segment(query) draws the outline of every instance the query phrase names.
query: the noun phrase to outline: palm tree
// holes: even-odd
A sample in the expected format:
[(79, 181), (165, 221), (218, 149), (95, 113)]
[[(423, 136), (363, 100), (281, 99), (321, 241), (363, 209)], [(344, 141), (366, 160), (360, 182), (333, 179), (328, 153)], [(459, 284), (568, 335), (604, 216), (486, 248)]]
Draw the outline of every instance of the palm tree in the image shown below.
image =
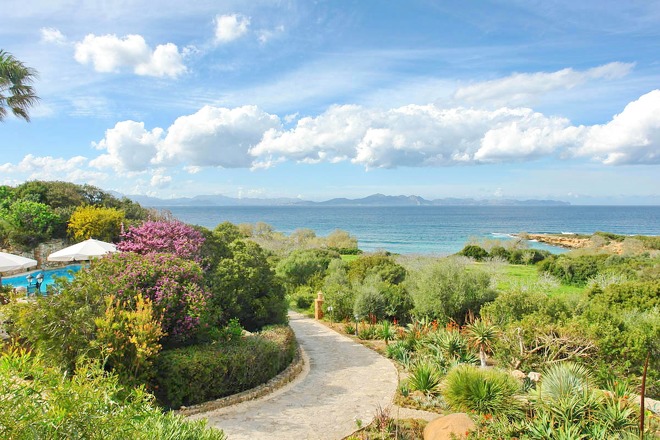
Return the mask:
[(479, 349), (480, 363), (482, 368), (487, 366), (486, 362), (487, 358), (486, 352), (491, 350), (493, 342), (495, 341), (499, 334), (498, 328), (494, 325), (488, 322), (478, 319), (464, 328), (471, 345)]
[(4, 120), (8, 112), (8, 108), (17, 117), (21, 118), (29, 122), (30, 118), (27, 110), (34, 105), (39, 99), (35, 93), (31, 85), (37, 74), (36, 70), (26, 66), (12, 55), (0, 49), (0, 122)]

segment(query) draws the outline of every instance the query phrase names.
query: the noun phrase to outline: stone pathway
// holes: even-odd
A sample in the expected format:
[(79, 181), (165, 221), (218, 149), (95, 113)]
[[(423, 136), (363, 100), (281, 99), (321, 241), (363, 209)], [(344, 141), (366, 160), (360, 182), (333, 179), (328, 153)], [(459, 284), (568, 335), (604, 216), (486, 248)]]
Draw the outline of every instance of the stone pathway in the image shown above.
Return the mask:
[[(306, 368), (297, 379), (286, 386), (263, 398), (216, 410), (191, 416), (192, 419), (207, 418), (210, 425), (224, 430), (229, 440), (290, 439), (337, 440), (347, 436), (357, 429), (355, 419), (361, 420), (365, 426), (370, 423), (378, 407), (384, 408), (390, 406), (397, 387), (397, 370), (389, 360), (316, 322), (292, 311), (289, 316), (290, 323), (304, 352)], [(391, 416), (396, 415), (396, 409), (392, 409)]]

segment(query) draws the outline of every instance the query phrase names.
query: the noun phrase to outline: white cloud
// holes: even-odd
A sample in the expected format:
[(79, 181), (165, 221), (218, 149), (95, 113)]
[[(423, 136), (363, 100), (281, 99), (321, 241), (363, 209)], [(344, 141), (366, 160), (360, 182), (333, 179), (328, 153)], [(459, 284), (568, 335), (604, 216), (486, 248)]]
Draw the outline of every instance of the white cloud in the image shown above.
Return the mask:
[(258, 31), (258, 39), (261, 44), (264, 44), (268, 42), (279, 35), (283, 34), (285, 29), (284, 25), (280, 25), (273, 29), (262, 29)]
[(660, 164), (660, 90), (654, 90), (642, 96), (637, 100), (628, 104), (620, 114), (615, 115), (609, 123), (602, 125), (595, 125), (590, 127), (585, 142), (575, 151), (578, 155), (590, 157), (609, 165), (632, 164)]
[(247, 152), (261, 140), (263, 133), (270, 129), (280, 128), (281, 123), (278, 117), (267, 113), (254, 106), (245, 106), (232, 109), (206, 106), (194, 114), (180, 117), (169, 127), (166, 138), (159, 146), (157, 163), (183, 163), (194, 166), (219, 166), (227, 168), (250, 167), (253, 159)]
[(215, 31), (215, 39), (216, 43), (227, 43), (236, 40), (245, 34), (248, 30), (250, 22), (250, 18), (236, 14), (229, 15), (217, 15), (214, 21), (216, 26)]
[(58, 29), (54, 28), (40, 28), (41, 37), (41, 41), (47, 43), (52, 43), (60, 45), (66, 44), (67, 40), (65, 36)]
[[(527, 108), (504, 107), (492, 110), (459, 107), (446, 109), (435, 105), (409, 105), (386, 110), (353, 105), (333, 106), (318, 116), (299, 118), (291, 129), (286, 129), (278, 116), (267, 113), (255, 106), (238, 107), (234, 109), (206, 106), (193, 114), (179, 117), (165, 132), (159, 128), (148, 131), (142, 122), (124, 121), (107, 131), (105, 138), (95, 146), (107, 152), (90, 162), (94, 167), (113, 167), (117, 171), (143, 171), (157, 166), (162, 168), (182, 166), (186, 172), (193, 174), (206, 167), (241, 168), (268, 168), (285, 161), (305, 163), (333, 163), (347, 161), (369, 168), (447, 166), (536, 160), (543, 157), (586, 158), (609, 165), (628, 164), (651, 164), (660, 162), (660, 90), (655, 90), (632, 102), (606, 125), (574, 126), (565, 118), (545, 115)], [(163, 173), (153, 183), (166, 183)]]
[(8, 163), (0, 165), (0, 171), (7, 173), (16, 173), (41, 172), (48, 169), (58, 172), (66, 172), (76, 170), (87, 163), (87, 158), (80, 156), (76, 156), (70, 159), (56, 158), (49, 156), (35, 156), (29, 153), (16, 165)]
[(118, 171), (142, 171), (147, 169), (157, 153), (157, 146), (164, 131), (160, 128), (156, 128), (151, 131), (146, 130), (143, 122), (128, 121), (117, 122), (114, 128), (106, 130), (105, 136), (100, 142), (92, 144), (96, 148), (108, 152), (91, 161), (89, 165), (99, 168), (111, 167)]
[(250, 153), (257, 157), (283, 158), (309, 163), (349, 160), (370, 168), (391, 168), (399, 166), (435, 166), (530, 159), (552, 153), (565, 142), (568, 135), (561, 130), (571, 131), (567, 120), (546, 117), (529, 109), (514, 109), (504, 108), (493, 111), (461, 108), (443, 109), (433, 105), (410, 105), (388, 110), (367, 109), (357, 106), (335, 106), (316, 118), (301, 118), (293, 129), (284, 131), (271, 130), (265, 133), (263, 140)]
[(169, 186), (172, 180), (172, 177), (164, 174), (165, 170), (163, 169), (157, 169), (150, 180), (150, 185), (158, 189), (163, 189)]
[(108, 176), (104, 173), (87, 170), (88, 159), (82, 156), (77, 156), (67, 159), (48, 156), (35, 156), (28, 153), (19, 163), (15, 164), (7, 163), (0, 165), (0, 173), (5, 174), (13, 174), (18, 175), (19, 179), (23, 181), (36, 179), (45, 180), (60, 180), (83, 183), (93, 183), (105, 180)]
[(444, 109), (434, 105), (410, 105), (388, 110), (369, 109), (358, 106), (334, 106), (319, 116), (302, 118), (289, 130), (272, 129), (266, 132), (261, 142), (249, 151), (257, 159), (256, 167), (267, 167), (287, 159), (305, 163), (349, 161), (370, 168), (391, 168), (399, 166), (447, 166), (463, 164), (510, 162), (529, 160), (551, 156), (565, 158), (578, 156), (611, 165), (660, 163), (660, 90), (654, 90), (631, 103), (607, 124), (588, 127), (571, 125), (569, 119), (544, 115), (527, 108), (499, 108), (495, 110), (459, 108)]
[(184, 166), (183, 168), (185, 172), (186, 172), (189, 174), (197, 174), (202, 171), (202, 167), (196, 166)]
[(76, 43), (75, 60), (81, 64), (92, 64), (97, 72), (118, 72), (127, 67), (139, 75), (161, 77), (167, 76), (172, 77), (177, 77), (186, 71), (182, 54), (174, 44), (170, 43), (159, 45), (153, 50), (147, 45), (143, 37), (139, 35), (130, 35), (120, 38), (115, 35), (107, 35), (97, 36), (89, 33), (81, 42)]
[(482, 82), (458, 88), (453, 97), (456, 102), (469, 105), (516, 106), (533, 104), (541, 95), (555, 90), (570, 89), (589, 80), (602, 79), (610, 80), (620, 78), (628, 75), (634, 66), (634, 63), (613, 62), (583, 71), (577, 71), (571, 68), (563, 69), (555, 72), (517, 73), (504, 78)]

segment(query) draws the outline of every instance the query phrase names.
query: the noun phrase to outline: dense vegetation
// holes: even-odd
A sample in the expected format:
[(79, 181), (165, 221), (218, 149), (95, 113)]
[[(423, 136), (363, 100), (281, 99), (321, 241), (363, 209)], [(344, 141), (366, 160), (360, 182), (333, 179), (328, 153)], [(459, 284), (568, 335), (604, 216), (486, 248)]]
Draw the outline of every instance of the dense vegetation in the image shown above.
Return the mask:
[(77, 185), (72, 183), (55, 181), (51, 182), (34, 180), (14, 187), (0, 185), (0, 246), (29, 249), (44, 241), (54, 238), (65, 239), (69, 238), (78, 241), (93, 237), (97, 239), (118, 240), (122, 221), (126, 225), (135, 224), (157, 214), (146, 209), (126, 198), (119, 199), (108, 193), (90, 185)]
[(6, 439), (75, 439), (122, 440), (128, 438), (139, 440), (163, 439), (194, 440), (223, 440), (227, 437), (220, 431), (205, 427), (205, 421), (187, 421), (181, 416), (161, 412), (153, 403), (153, 397), (141, 389), (123, 387), (115, 376), (104, 371), (97, 362), (81, 362), (76, 375), (70, 377), (56, 367), (50, 366), (39, 357), (18, 349), (9, 349), (0, 355), (0, 437)]
[[(52, 182), (29, 182), (16, 188), (0, 187), (0, 223), (4, 244), (26, 246), (33, 242), (26, 238), (68, 237), (76, 242), (89, 236), (118, 238), (123, 253), (94, 261), (70, 282), (59, 282), (55, 295), (37, 298), (34, 302), (17, 303), (6, 293), (1, 294), (2, 312), (11, 320), (10, 333), (33, 352), (7, 364), (15, 377), (25, 377), (11, 369), (25, 362), (68, 374), (62, 388), (101, 362), (107, 374), (93, 373), (128, 391), (141, 386), (155, 392), (162, 406), (175, 407), (238, 392), (265, 380), (290, 363), (295, 346), (286, 330), (268, 326), (286, 323), (286, 305), (309, 312), (319, 291), (324, 292), (326, 317), (334, 322), (343, 321), (346, 331), (363, 339), (384, 339), (387, 354), (407, 370), (408, 379), (401, 385), (401, 402), (431, 409), (469, 411), (479, 420), (478, 438), (556, 438), (566, 432), (575, 438), (609, 438), (634, 434), (639, 410), (630, 396), (639, 392), (644, 363), (649, 358), (646, 389), (649, 396), (660, 397), (660, 261), (653, 239), (635, 239), (645, 246), (627, 246), (622, 255), (610, 255), (595, 248), (554, 255), (524, 247), (523, 242), (470, 243), (458, 255), (446, 258), (397, 256), (384, 253), (360, 254), (355, 238), (340, 230), (322, 238), (304, 228), (286, 237), (264, 223), (236, 225), (224, 222), (212, 230), (182, 224), (127, 201), (120, 201), (92, 187)], [(600, 233), (595, 240), (620, 240), (617, 236)], [(511, 379), (510, 369), (527, 379)], [(243, 337), (243, 327), (256, 333)], [(535, 372), (541, 372), (541, 387), (536, 381)]]
[[(632, 396), (638, 393), (645, 361), (649, 357), (646, 390), (648, 396), (660, 397), (660, 256), (647, 250), (617, 256), (586, 249), (559, 255), (523, 248), (520, 242), (509, 243), (469, 244), (457, 256), (445, 258), (392, 256), (384, 254), (361, 255), (347, 260), (321, 251), (295, 251), (281, 261), (279, 270), (298, 274), (287, 288), (292, 306), (304, 309), (310, 308), (317, 289), (324, 291), (327, 316), (334, 321), (345, 321), (344, 330), (363, 339), (385, 339), (387, 353), (408, 371), (408, 379), (401, 384), (402, 403), (429, 409), (468, 411), (480, 422), (477, 438), (560, 438), (567, 431), (576, 438), (608, 438), (635, 435), (640, 410)], [(547, 390), (528, 378), (523, 381), (512, 378), (511, 369), (526, 377), (529, 372), (540, 372), (546, 387), (554, 380), (569, 382), (558, 386), (574, 400), (546, 396)], [(657, 426), (658, 420), (650, 416), (650, 426)], [(489, 366), (485, 372), (476, 366)]]
[[(147, 391), (155, 393), (161, 405), (174, 407), (241, 391), (267, 381), (290, 364), (296, 349), (295, 339), (288, 327), (261, 330), (267, 326), (286, 324), (287, 318), (283, 284), (271, 265), (272, 254), (245, 238), (236, 225), (222, 224), (212, 231), (170, 220), (167, 215), (148, 211), (127, 200), (119, 200), (96, 188), (59, 182), (29, 182), (15, 188), (0, 187), (0, 215), (4, 245), (27, 248), (49, 238), (68, 238), (73, 242), (92, 237), (118, 241), (120, 252), (92, 261), (71, 280), (61, 280), (44, 296), (38, 296), (32, 301), (16, 301), (6, 286), (0, 296), (6, 329), (24, 350), (17, 361), (12, 348), (6, 346), (8, 363), (6, 374), (17, 378), (16, 387), (2, 392), (0, 400), (4, 401), (6, 393), (26, 393), (25, 387), (34, 387), (30, 373), (25, 375), (15, 369), (24, 364), (46, 370), (61, 378), (60, 382), (43, 385), (54, 395), (79, 391), (101, 402), (104, 394), (115, 397), (106, 404), (117, 406), (116, 433), (108, 428), (107, 437), (118, 438), (136, 429), (143, 429), (154, 438), (223, 438), (220, 431), (208, 431), (201, 424), (186, 424), (171, 416), (148, 419), (159, 412)], [(53, 412), (46, 415), (42, 426), (57, 425), (55, 418), (73, 409), (53, 407)], [(1, 427), (19, 439), (30, 427), (24, 424), (6, 424)], [(71, 427), (63, 427), (44, 432), (45, 437), (66, 437)], [(79, 382), (92, 373), (98, 387), (82, 390)], [(80, 433), (92, 428), (83, 426), (88, 421), (80, 420)], [(26, 415), (35, 413), (23, 404)], [(89, 411), (110, 411), (100, 406)], [(256, 333), (244, 335), (244, 327)], [(90, 421), (99, 415), (89, 413)], [(101, 432), (88, 438), (100, 438)], [(71, 403), (61, 399), (62, 406)]]

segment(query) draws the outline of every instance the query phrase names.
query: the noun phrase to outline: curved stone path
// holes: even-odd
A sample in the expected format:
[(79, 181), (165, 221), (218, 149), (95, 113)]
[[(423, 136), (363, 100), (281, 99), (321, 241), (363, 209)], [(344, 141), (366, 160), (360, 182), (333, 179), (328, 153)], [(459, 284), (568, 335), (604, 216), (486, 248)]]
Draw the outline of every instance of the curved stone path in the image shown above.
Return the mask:
[(369, 349), (300, 314), (290, 312), (289, 317), (290, 323), (304, 352), (306, 368), (297, 379), (286, 386), (263, 398), (216, 410), (190, 416), (194, 419), (207, 418), (210, 425), (224, 430), (230, 440), (291, 439), (338, 440), (356, 431), (356, 419), (362, 420), (364, 425), (369, 424), (378, 408), (390, 407), (397, 385), (397, 370), (390, 361)]

